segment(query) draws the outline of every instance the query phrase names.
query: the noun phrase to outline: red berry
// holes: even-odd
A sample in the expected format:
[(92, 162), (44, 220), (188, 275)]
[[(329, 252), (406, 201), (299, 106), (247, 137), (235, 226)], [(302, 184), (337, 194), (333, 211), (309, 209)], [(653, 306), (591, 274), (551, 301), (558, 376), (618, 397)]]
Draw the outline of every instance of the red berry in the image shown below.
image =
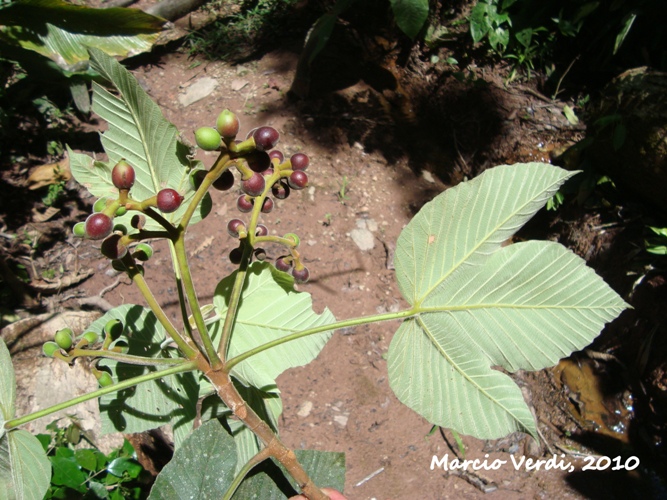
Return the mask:
[(288, 184), (281, 180), (281, 181), (275, 183), (272, 187), (272, 193), (275, 198), (280, 199), (285, 199), (289, 196), (290, 192), (290, 188)]
[(88, 238), (95, 240), (102, 239), (111, 234), (113, 227), (112, 219), (104, 213), (94, 213), (89, 216), (85, 222), (85, 233)]
[(297, 190), (302, 189), (306, 187), (308, 183), (308, 177), (306, 173), (300, 170), (295, 170), (290, 176), (288, 182), (291, 188)]
[(274, 171), (275, 170), (271, 167), (262, 172), (262, 175), (266, 177), (273, 175)]
[(133, 185), (135, 181), (135, 171), (133, 167), (124, 160), (120, 160), (112, 169), (112, 181), (115, 187), (120, 190), (129, 190)]
[(293, 170), (297, 171), (297, 170), (301, 171), (306, 170), (309, 164), (309, 160), (308, 156), (302, 153), (295, 153), (290, 159), (291, 164)]
[(176, 211), (180, 206), (183, 200), (183, 196), (173, 189), (169, 188), (166, 188), (159, 191), (157, 195), (157, 208), (161, 211), (165, 213), (170, 213)]
[(221, 112), (216, 121), (216, 127), (221, 136), (227, 138), (232, 138), (237, 135), (239, 131), (240, 123), (236, 115), (228, 109), (226, 109)]
[(252, 198), (250, 198), (246, 195), (241, 195), (237, 200), (237, 206), (238, 210), (244, 213), (248, 213), (248, 212), (252, 211), (254, 203)]
[(214, 181), (212, 185), (215, 189), (222, 191), (228, 190), (232, 188), (235, 182), (235, 178), (233, 172), (229, 170), (224, 170), (219, 178)]
[(256, 236), (267, 236), (268, 234), (268, 229), (265, 225), (261, 224), (258, 224), (256, 227)]
[(241, 185), (242, 191), (250, 196), (255, 197), (261, 195), (265, 188), (265, 181), (263, 176), (258, 173), (254, 173), (252, 177), (247, 180), (242, 181)]
[(261, 209), (261, 212), (265, 213), (269, 213), (273, 210), (274, 206), (274, 203), (272, 199), (267, 197), (265, 199)]
[(255, 151), (245, 156), (245, 157), (251, 170), (261, 173), (271, 167), (271, 160), (269, 156), (266, 152), (260, 151)]
[(285, 272), (289, 272), (292, 266), (291, 267), (291, 262), (285, 259), (289, 256), (282, 256), (277, 259), (275, 263), (275, 267), (279, 270)]
[(296, 267), (292, 269), (291, 273), (294, 278), (296, 283), (304, 283), (308, 281), (309, 277), (309, 273), (308, 268), (304, 267), (301, 269), (297, 269)]
[(246, 228), (244, 222), (239, 219), (233, 219), (228, 222), (227, 228), (230, 235), (235, 238), (239, 238), (239, 231)]
[(101, 247), (101, 253), (108, 258), (114, 260), (120, 259), (126, 255), (127, 251), (127, 247), (120, 241), (122, 236), (118, 234), (112, 234), (103, 241)]
[(254, 131), (253, 136), (255, 141), (256, 149), (260, 151), (266, 151), (274, 148), (279, 141), (280, 136), (278, 132), (272, 127), (265, 126), (259, 128)]
[(276, 159), (278, 160), (278, 164), (280, 164), (284, 161), (284, 157), (283, 153), (279, 150), (274, 150), (269, 153), (269, 156), (271, 160)]

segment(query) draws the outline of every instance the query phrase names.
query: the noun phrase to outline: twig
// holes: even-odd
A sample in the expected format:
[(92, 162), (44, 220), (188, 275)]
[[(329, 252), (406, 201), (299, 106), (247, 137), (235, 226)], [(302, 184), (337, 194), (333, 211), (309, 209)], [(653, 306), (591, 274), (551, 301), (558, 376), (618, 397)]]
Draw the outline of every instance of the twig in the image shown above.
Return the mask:
[(355, 487), (359, 487), (384, 471), (385, 469), (386, 468), (382, 467), (381, 468), (375, 471), (364, 478), (356, 484), (355, 483)]
[(108, 286), (104, 288), (99, 292), (98, 296), (101, 298), (107, 293), (112, 290), (119, 285), (121, 281), (120, 277), (118, 277), (115, 282)]
[(580, 56), (578, 54), (571, 62), (559, 80), (554, 93), (553, 95), (553, 99), (555, 99), (560, 91), (560, 86), (564, 78), (568, 73), (571, 69), (574, 63), (578, 60)]

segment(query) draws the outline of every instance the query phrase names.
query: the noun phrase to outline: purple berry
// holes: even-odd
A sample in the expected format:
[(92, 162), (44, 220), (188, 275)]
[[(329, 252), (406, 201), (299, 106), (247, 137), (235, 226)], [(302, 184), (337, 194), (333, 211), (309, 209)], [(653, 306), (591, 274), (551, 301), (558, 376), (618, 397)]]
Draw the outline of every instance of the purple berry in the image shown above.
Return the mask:
[(242, 253), (243, 253), (240, 247), (238, 247), (230, 251), (229, 258), (231, 263), (235, 265), (236, 265), (240, 264), (242, 257)]
[(290, 192), (290, 188), (288, 184), (281, 180), (281, 181), (275, 183), (272, 187), (272, 193), (274, 197), (281, 200), (285, 199), (289, 196)]
[(233, 172), (229, 170), (225, 170), (213, 183), (212, 186), (216, 189), (221, 191), (225, 191), (230, 189), (234, 186), (235, 178)]
[(259, 128), (254, 131), (253, 136), (256, 145), (256, 149), (260, 151), (266, 151), (274, 148), (279, 141), (280, 136), (278, 132), (272, 127), (265, 126)]
[(227, 228), (230, 235), (235, 238), (239, 238), (239, 233), (241, 229), (245, 229), (245, 223), (239, 219), (233, 219), (228, 222)]
[(246, 195), (240, 195), (237, 201), (237, 207), (240, 212), (247, 213), (252, 211), (254, 203), (252, 198), (250, 198)]
[(301, 171), (306, 170), (309, 164), (309, 160), (308, 156), (302, 153), (295, 153), (290, 159), (291, 164), (294, 171)]
[(267, 236), (268, 234), (268, 227), (262, 224), (258, 224), (256, 227), (256, 236)]
[(285, 272), (289, 272), (292, 266), (291, 267), (291, 262), (285, 259), (289, 256), (282, 256), (277, 259), (275, 263), (275, 267), (279, 270)]
[(170, 188), (166, 188), (159, 191), (157, 195), (157, 208), (164, 213), (171, 213), (177, 210), (180, 206), (184, 198), (178, 192)]
[(245, 157), (251, 170), (260, 173), (266, 170), (271, 167), (271, 160), (266, 152), (259, 151), (255, 151), (245, 156)]
[(264, 201), (261, 210), (262, 213), (269, 213), (273, 210), (274, 206), (274, 203), (272, 199), (267, 197)]
[(308, 177), (306, 173), (300, 170), (295, 170), (290, 176), (288, 180), (290, 187), (296, 190), (302, 189), (306, 187), (308, 183)]
[(93, 213), (85, 220), (85, 234), (89, 239), (96, 240), (102, 239), (111, 234), (113, 227), (112, 219), (104, 213)]
[(112, 170), (112, 181), (115, 187), (120, 190), (129, 190), (133, 185), (135, 181), (135, 169), (123, 159), (116, 164)]
[(284, 161), (284, 157), (283, 153), (279, 150), (274, 150), (269, 153), (270, 160), (271, 159), (272, 160), (276, 159), (278, 164), (280, 164)]
[(296, 283), (304, 283), (308, 281), (309, 277), (309, 272), (307, 268), (305, 267), (300, 268), (302, 269), (297, 269), (296, 267), (292, 269), (291, 273), (294, 278)]
[(248, 195), (254, 197), (261, 195), (265, 188), (265, 181), (263, 176), (258, 173), (254, 173), (252, 177), (247, 180), (241, 182), (241, 187), (242, 191)]
[(122, 235), (117, 234), (112, 234), (103, 241), (101, 247), (101, 253), (106, 257), (112, 260), (122, 259), (127, 253), (127, 246), (121, 242)]

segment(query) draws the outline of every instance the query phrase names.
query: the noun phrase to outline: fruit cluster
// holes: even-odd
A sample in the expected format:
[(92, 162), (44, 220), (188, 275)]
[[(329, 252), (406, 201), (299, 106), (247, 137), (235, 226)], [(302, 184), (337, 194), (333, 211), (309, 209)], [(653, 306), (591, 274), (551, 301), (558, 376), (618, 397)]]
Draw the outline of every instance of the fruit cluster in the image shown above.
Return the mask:
[[(230, 260), (236, 264), (241, 262), (245, 253), (259, 260), (266, 259), (266, 253), (259, 245), (266, 243), (276, 243), (285, 247), (289, 252), (276, 260), (276, 266), (280, 271), (291, 272), (296, 282), (306, 282), (310, 273), (303, 264), (298, 249), (299, 239), (293, 232), (282, 237), (269, 235), (268, 227), (258, 223), (259, 215), (269, 213), (275, 208), (274, 199), (286, 200), (292, 190), (299, 190), (308, 186), (308, 176), (305, 171), (309, 165), (309, 156), (299, 152), (286, 159), (280, 150), (274, 149), (280, 140), (280, 134), (272, 127), (264, 126), (251, 130), (243, 141), (237, 140), (240, 124), (237, 116), (229, 110), (223, 110), (217, 118), (215, 127), (203, 127), (196, 130), (195, 137), (198, 147), (206, 151), (218, 151), (220, 155), (210, 170), (194, 169), (190, 174), (191, 184), (196, 193), (191, 203), (198, 203), (210, 186), (223, 191), (231, 190), (236, 183), (235, 169), (240, 177), (240, 192), (235, 203), (239, 211), (251, 215), (248, 222), (236, 218), (229, 221), (228, 230), (233, 237), (239, 239), (239, 246), (230, 252)], [(94, 240), (102, 240), (101, 252), (113, 261), (114, 268), (125, 271), (132, 264), (141, 272), (142, 267), (135, 264), (135, 260), (146, 261), (152, 254), (152, 249), (143, 242), (135, 246), (132, 254), (128, 252), (129, 246), (148, 238), (162, 237), (173, 238), (178, 237), (178, 231), (155, 210), (167, 214), (177, 211), (185, 198), (173, 188), (164, 188), (146, 200), (138, 201), (131, 198), (130, 193), (136, 179), (136, 171), (126, 160), (121, 160), (112, 168), (111, 179), (118, 192), (117, 199), (101, 198), (95, 203), (93, 212), (85, 221), (74, 226), (74, 235)], [(114, 218), (131, 210), (138, 211), (131, 219), (131, 226), (139, 232), (128, 236), (128, 229), (120, 225), (114, 226)], [(145, 231), (146, 216), (151, 217), (163, 226), (166, 232)]]

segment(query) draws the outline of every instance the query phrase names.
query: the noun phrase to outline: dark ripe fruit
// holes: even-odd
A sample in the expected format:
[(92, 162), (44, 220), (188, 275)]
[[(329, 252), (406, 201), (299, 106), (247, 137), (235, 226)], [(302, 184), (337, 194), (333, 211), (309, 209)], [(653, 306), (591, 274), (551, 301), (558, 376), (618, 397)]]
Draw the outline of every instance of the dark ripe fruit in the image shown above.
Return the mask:
[(139, 243), (134, 249), (133, 257), (140, 261), (146, 261), (150, 259), (153, 254), (153, 250), (151, 246), (145, 243)]
[(157, 208), (164, 213), (170, 213), (176, 211), (180, 206), (183, 200), (183, 196), (173, 189), (169, 188), (166, 188), (159, 191), (157, 195)]
[(85, 333), (82, 337), (88, 344), (88, 345), (92, 345), (98, 342), (99, 340), (99, 335), (95, 332), (90, 331)]
[(308, 177), (306, 173), (299, 170), (295, 170), (290, 176), (288, 180), (290, 187), (296, 190), (302, 189), (306, 187), (308, 183)]
[(222, 191), (228, 190), (233, 187), (235, 182), (235, 178), (233, 172), (229, 170), (224, 170), (218, 179), (215, 180), (212, 185), (216, 189)]
[(239, 238), (239, 232), (242, 228), (245, 229), (245, 223), (239, 219), (233, 219), (228, 222), (227, 228), (230, 235), (235, 238)]
[(122, 235), (117, 234), (112, 234), (103, 241), (101, 247), (101, 253), (108, 258), (114, 260), (120, 259), (126, 255), (127, 251), (127, 246), (121, 242)]
[(70, 349), (73, 343), (73, 331), (69, 328), (66, 328), (59, 330), (55, 333), (54, 338), (55, 343), (62, 349), (66, 350)]
[(245, 157), (251, 170), (260, 173), (266, 170), (271, 167), (271, 161), (269, 156), (266, 152), (260, 151), (255, 151), (245, 156)]
[(73, 228), (73, 232), (74, 236), (79, 237), (83, 237), (86, 235), (85, 222), (80, 222), (76, 224), (75, 224)]
[(256, 227), (256, 236), (267, 236), (269, 231), (268, 230), (267, 226), (266, 226), (262, 224), (258, 224)]
[(262, 175), (266, 177), (273, 175), (274, 171), (275, 170), (271, 167), (262, 172)]
[(135, 181), (135, 171), (133, 167), (124, 160), (120, 160), (112, 169), (112, 181), (115, 187), (120, 190), (129, 190), (133, 185)]
[(258, 173), (254, 173), (252, 177), (247, 180), (241, 182), (241, 187), (243, 192), (250, 196), (255, 197), (261, 195), (265, 188), (265, 180), (263, 176)]
[(122, 261), (118, 260), (112, 260), (111, 265), (113, 269), (119, 272), (124, 272), (128, 270), (126, 268)]
[(60, 350), (60, 348), (58, 344), (52, 341), (48, 341), (43, 344), (43, 348), (42, 349), (45, 356), (49, 357), (53, 357), (56, 352)]
[(290, 189), (288, 184), (281, 180), (281, 181), (275, 183), (272, 187), (272, 193), (275, 198), (283, 200), (288, 197), (290, 193)]
[(133, 215), (130, 222), (132, 227), (139, 230), (143, 229), (145, 226), (146, 221), (146, 217), (142, 214), (137, 214)]
[(253, 136), (255, 141), (256, 147), (259, 151), (267, 151), (275, 147), (279, 141), (280, 137), (279, 133), (272, 127), (265, 126), (259, 128), (254, 131)]
[(95, 240), (102, 239), (111, 234), (113, 227), (112, 219), (104, 213), (93, 213), (85, 220), (85, 233), (88, 238)]
[(195, 131), (195, 137), (196, 143), (198, 147), (205, 151), (215, 151), (220, 147), (221, 143), (221, 137), (218, 131), (211, 127), (201, 127)]
[(309, 277), (309, 272), (307, 268), (305, 266), (301, 269), (297, 269), (296, 267), (292, 269), (291, 273), (296, 283), (304, 283), (308, 281)]
[(242, 251), (240, 247), (234, 249), (230, 251), (229, 257), (230, 261), (232, 264), (236, 265), (240, 264), (242, 257)]
[(233, 138), (239, 133), (240, 123), (237, 116), (227, 108), (221, 112), (217, 118), (216, 123), (216, 128), (219, 133), (222, 137), (229, 138)]
[(275, 267), (279, 270), (285, 272), (289, 272), (292, 266), (290, 261), (286, 260), (288, 256), (282, 256), (277, 259), (275, 263)]
[(295, 153), (290, 159), (291, 164), (293, 170), (297, 171), (297, 170), (301, 171), (306, 170), (309, 164), (309, 160), (308, 156), (302, 153)]
[(264, 201), (261, 210), (261, 212), (265, 213), (269, 213), (272, 211), (274, 207), (274, 203), (272, 199), (267, 197)]
[(279, 150), (274, 150), (269, 153), (270, 160), (274, 160), (274, 159), (278, 160), (278, 164), (282, 163), (284, 161), (284, 157), (283, 153)]
[(240, 195), (237, 201), (237, 207), (240, 212), (245, 213), (252, 211), (254, 203), (252, 198), (250, 198), (246, 195)]

